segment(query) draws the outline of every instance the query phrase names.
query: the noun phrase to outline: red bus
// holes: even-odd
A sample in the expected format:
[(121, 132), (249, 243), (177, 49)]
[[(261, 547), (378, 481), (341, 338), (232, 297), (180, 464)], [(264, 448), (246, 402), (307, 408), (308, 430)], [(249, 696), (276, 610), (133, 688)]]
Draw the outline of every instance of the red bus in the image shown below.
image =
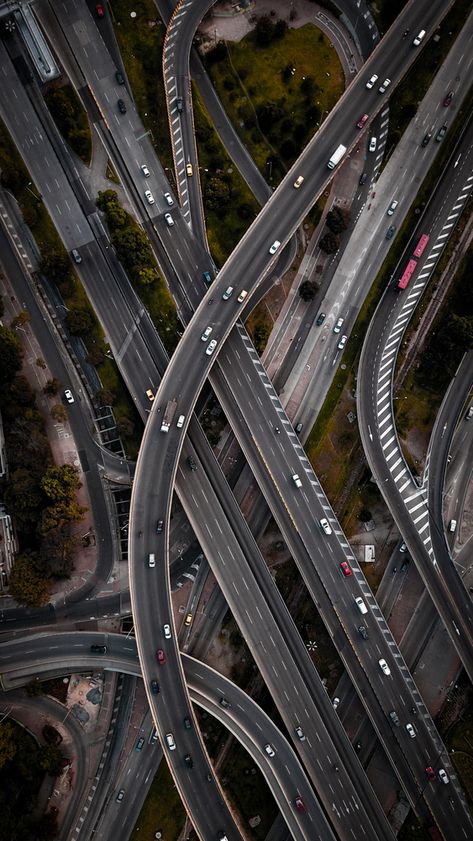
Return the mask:
[(426, 234), (422, 234), (418, 243), (413, 253), (413, 257), (420, 258), (428, 243), (430, 238), (430, 236)]
[(413, 259), (410, 259), (405, 270), (400, 279), (398, 283), (398, 289), (404, 289), (406, 288), (415, 269), (417, 265), (417, 260)]

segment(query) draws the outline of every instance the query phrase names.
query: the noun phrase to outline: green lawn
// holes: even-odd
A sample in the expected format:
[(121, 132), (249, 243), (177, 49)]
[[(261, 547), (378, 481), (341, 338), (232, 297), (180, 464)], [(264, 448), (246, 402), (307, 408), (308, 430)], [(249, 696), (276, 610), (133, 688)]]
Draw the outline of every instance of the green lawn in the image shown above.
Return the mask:
[[(253, 32), (238, 43), (227, 43), (228, 58), (209, 64), (209, 72), (227, 113), (261, 171), (269, 176), (268, 157), (274, 156), (283, 162), (272, 167), (273, 184), (277, 182), (287, 166), (291, 164), (317, 129), (320, 120), (336, 103), (344, 88), (342, 69), (335, 50), (331, 48), (329, 41), (314, 25), (310, 24), (298, 29), (289, 29), (282, 39), (272, 41), (268, 47), (257, 47)], [(287, 68), (296, 68), (293, 74)]]
[[(156, 831), (161, 831), (163, 841), (177, 841), (183, 828), (186, 814), (169, 771), (165, 760), (163, 759), (160, 764), (131, 836), (132, 841), (149, 841), (153, 839)], [(129, 796), (133, 796), (131, 790)]]

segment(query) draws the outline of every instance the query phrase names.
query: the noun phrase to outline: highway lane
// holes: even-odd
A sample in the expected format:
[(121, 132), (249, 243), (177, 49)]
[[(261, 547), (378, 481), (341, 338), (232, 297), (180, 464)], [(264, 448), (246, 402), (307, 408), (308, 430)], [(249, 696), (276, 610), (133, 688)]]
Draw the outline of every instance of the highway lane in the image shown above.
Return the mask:
[[(322, 838), (333, 838), (317, 799), (293, 749), (271, 720), (252, 699), (221, 674), (186, 655), (182, 657), (193, 702), (204, 708), (223, 723), (244, 746), (261, 769), (273, 794), (287, 818), (289, 827), (296, 838), (305, 838), (312, 841), (314, 830)], [(62, 632), (50, 636), (42, 634), (6, 642), (0, 650), (0, 671), (4, 687), (24, 685), (32, 674), (67, 674), (74, 670), (81, 671), (92, 666), (137, 675), (141, 674), (135, 640), (117, 634), (81, 631), (77, 632)], [(299, 790), (312, 817), (309, 835), (304, 827), (307, 822), (294, 807), (294, 795)], [(185, 750), (181, 745), (190, 732), (181, 727), (175, 735), (180, 757)], [(91, 660), (90, 645), (106, 643), (107, 655), (94, 655)], [(268, 742), (273, 746), (276, 755), (270, 758), (263, 749)], [(223, 695), (232, 705), (225, 708), (219, 703)], [(191, 776), (201, 774), (196, 765)], [(195, 758), (190, 747), (189, 752)]]
[[(391, 286), (386, 290), (366, 337), (360, 366), (358, 398), (358, 411), (363, 442), (371, 468), (411, 551), (421, 574), (468, 673), (473, 675), (472, 642), (472, 612), (471, 601), (450, 561), (443, 536), (438, 542), (436, 529), (429, 527), (430, 518), (427, 491), (417, 487), (401, 457), (392, 418), (392, 408), (381, 393), (385, 383), (390, 383), (398, 349), (408, 322), (443, 248), (447, 232), (451, 232), (459, 195), (472, 188), (471, 163), (471, 139), (472, 125), (463, 140), (463, 152), (459, 167), (449, 169), (441, 187), (441, 211), (438, 202), (429, 206), (422, 221), (422, 227), (432, 235), (421, 264), (419, 276), (413, 279), (405, 293), (397, 294)], [(414, 239), (404, 260), (415, 246)], [(438, 575), (431, 576), (432, 566)]]

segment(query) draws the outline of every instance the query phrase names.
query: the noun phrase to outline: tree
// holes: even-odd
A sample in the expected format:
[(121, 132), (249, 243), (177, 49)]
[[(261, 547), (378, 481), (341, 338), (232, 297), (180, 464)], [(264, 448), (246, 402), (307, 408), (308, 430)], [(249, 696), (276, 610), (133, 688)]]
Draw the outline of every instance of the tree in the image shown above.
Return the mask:
[(300, 285), (299, 290), (299, 294), (302, 299), (307, 302), (313, 300), (319, 287), (313, 281), (305, 280)]
[(53, 420), (59, 423), (66, 421), (68, 416), (66, 408), (63, 404), (59, 403), (54, 405), (51, 409), (50, 413)]
[(59, 390), (61, 385), (58, 379), (52, 378), (47, 381), (43, 389), (43, 393), (49, 396), (55, 396)]
[(31, 470), (26, 467), (21, 467), (14, 470), (10, 475), (5, 492), (5, 501), (10, 511), (18, 521), (18, 526), (23, 528), (34, 523), (37, 519), (42, 505), (42, 497), (38, 483), (38, 478)]
[(272, 41), (274, 34), (275, 26), (268, 16), (265, 15), (258, 18), (255, 29), (255, 33), (256, 43), (260, 46), (267, 46)]
[(35, 823), (35, 841), (52, 841), (57, 837), (59, 830), (57, 819), (57, 814), (52, 809), (41, 816)]
[(209, 209), (216, 210), (222, 209), (229, 204), (231, 197), (231, 191), (228, 184), (222, 178), (214, 177), (208, 181), (205, 190), (206, 203)]
[(327, 254), (331, 254), (337, 252), (339, 248), (340, 244), (339, 239), (336, 235), (331, 232), (327, 232), (319, 241), (319, 248)]
[(105, 355), (102, 349), (98, 346), (94, 344), (90, 349), (86, 357), (86, 361), (93, 366), (97, 366), (103, 363), (105, 359)]
[(26, 693), (29, 697), (37, 697), (42, 694), (42, 684), (38, 677), (34, 677), (25, 685), (25, 689)]
[(93, 326), (93, 319), (89, 311), (82, 310), (71, 310), (67, 312), (65, 320), (70, 333), (74, 335), (84, 335), (90, 332)]
[(73, 555), (75, 547), (75, 540), (71, 532), (70, 523), (63, 523), (46, 532), (41, 543), (40, 550), (40, 556), (45, 566), (48, 577), (61, 578), (68, 578), (73, 568)]
[(64, 758), (61, 750), (57, 744), (47, 744), (40, 747), (40, 766), (48, 774), (55, 777), (59, 776), (63, 772)]
[(21, 369), (22, 351), (21, 345), (15, 333), (7, 327), (0, 325), (0, 357), (1, 361), (0, 370), (0, 386), (12, 383), (16, 373)]
[(349, 210), (336, 205), (334, 205), (331, 210), (327, 213), (326, 224), (329, 229), (333, 233), (340, 233), (347, 229), (351, 217)]
[(53, 465), (48, 468), (41, 481), (40, 486), (49, 499), (58, 502), (67, 502), (73, 500), (77, 491), (81, 486), (77, 471), (72, 465), (65, 464), (60, 467)]
[(20, 326), (22, 326), (30, 321), (31, 321), (31, 315), (26, 311), (22, 310), (11, 322), (11, 329), (15, 329)]
[(4, 313), (4, 303), (3, 298), (0, 294), (0, 317), (2, 317)]
[(16, 728), (8, 721), (3, 720), (0, 726), (0, 769), (14, 758), (17, 752)]
[(17, 556), (13, 565), (9, 578), (10, 592), (13, 598), (20, 604), (30, 607), (40, 607), (48, 601), (50, 587), (45, 577), (45, 572), (37, 554), (32, 552), (27, 552)]
[(300, 88), (301, 92), (309, 99), (313, 98), (317, 90), (317, 86), (312, 76), (307, 76), (301, 81)]
[(42, 255), (39, 267), (40, 271), (52, 281), (56, 283), (63, 281), (65, 277), (69, 277), (71, 273), (71, 265), (69, 256), (65, 250), (53, 249), (45, 249)]
[(115, 399), (115, 395), (109, 390), (105, 388), (101, 388), (96, 392), (95, 397), (97, 404), (102, 406), (107, 405), (113, 405)]
[(130, 437), (134, 434), (135, 428), (133, 423), (128, 417), (124, 416), (120, 416), (116, 418), (117, 429), (120, 435), (126, 437)]
[(286, 21), (282, 19), (279, 19), (274, 26), (274, 30), (273, 35), (274, 39), (282, 39), (286, 33), (288, 28)]

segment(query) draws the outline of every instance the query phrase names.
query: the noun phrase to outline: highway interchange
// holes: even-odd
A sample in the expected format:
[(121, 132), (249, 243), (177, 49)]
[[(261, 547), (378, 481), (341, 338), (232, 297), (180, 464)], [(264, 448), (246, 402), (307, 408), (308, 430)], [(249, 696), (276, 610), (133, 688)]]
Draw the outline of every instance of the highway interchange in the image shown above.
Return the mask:
[[(460, 838), (472, 830), (461, 790), (453, 784), (449, 793), (424, 784), (425, 757), (441, 757), (453, 778), (443, 747), (400, 654), (287, 417), (241, 325), (234, 326), (242, 310), (235, 297), (223, 302), (222, 293), (229, 284), (252, 293), (273, 264), (267, 250), (276, 237), (285, 244), (327, 182), (326, 163), (345, 123), (354, 124), (365, 99), (364, 72), (344, 96), (320, 132), (273, 195), (204, 298), (200, 270), (208, 259), (178, 220), (176, 227), (186, 255), (174, 251), (170, 231), (158, 225), (165, 253), (178, 276), (192, 281), (181, 303), (182, 320), (190, 322), (167, 370), (162, 348), (156, 353), (156, 336), (142, 309), (115, 266), (113, 281), (107, 263), (112, 258), (94, 245), (84, 227), (85, 243), (62, 231), (69, 247), (83, 245), (85, 283), (97, 311), (102, 313), (117, 361), (144, 411), (143, 393), (148, 384), (155, 388), (163, 376), (145, 431), (133, 489), (130, 536), (130, 577), (132, 602), (141, 667), (160, 734), (176, 733), (184, 715), (193, 715), (177, 646), (166, 643), (167, 669), (160, 671), (161, 693), (154, 698), (148, 686), (157, 669), (155, 650), (162, 645), (162, 625), (172, 617), (168, 583), (168, 526), (174, 483), (230, 606), (277, 701), (290, 735), (303, 720), (307, 739), (295, 745), (339, 837), (391, 837), (391, 831), (371, 796), (369, 785), (291, 623), (275, 623), (274, 590), (265, 577), (265, 565), (236, 505), (230, 501), (219, 470), (191, 412), (208, 374), (251, 467), (358, 692), (413, 805), (425, 819), (431, 812), (440, 828), (455, 824)], [(216, 837), (223, 825), (229, 838), (240, 837), (215, 778), (212, 815), (207, 805), (213, 794), (207, 781), (204, 803), (201, 784), (168, 755), (183, 798), (201, 837)], [(389, 71), (395, 86), (413, 56), (408, 44), (399, 51), (400, 22), (378, 48), (381, 73)], [(385, 726), (394, 697), (406, 712), (414, 706), (423, 713), (416, 720), (417, 738), (414, 747), (407, 734)], [(164, 440), (159, 428), (166, 401), (175, 397), (187, 423), (181, 431), (174, 427)], [(362, 594), (374, 619), (369, 622), (370, 645), (359, 638), (353, 598)], [(432, 28), (446, 7), (440, 3), (411, 11), (413, 31), (421, 20)], [(201, 763), (202, 780), (212, 771), (195, 727), (184, 744)], [(199, 336), (211, 321), (218, 344), (214, 358), (204, 357)], [(463, 613), (464, 634), (458, 649), (466, 669), (471, 652), (468, 611)], [(124, 320), (107, 318), (110, 282), (119, 283), (121, 301), (114, 306)], [(315, 807), (299, 818), (305, 837), (314, 837)], [(335, 786), (341, 785), (343, 808), (333, 810), (333, 766), (341, 767)], [(130, 314), (140, 322), (135, 348), (126, 339)], [(322, 740), (326, 761), (317, 767), (309, 747)], [(342, 579), (338, 563), (346, 557), (355, 573), (349, 582)], [(330, 540), (324, 537), (317, 523), (325, 515), (333, 526)], [(87, 277), (87, 256), (103, 267), (95, 278)], [(144, 562), (150, 550), (158, 552), (158, 569), (150, 571)], [(376, 662), (384, 656), (392, 668), (387, 682)], [(304, 191), (295, 194), (291, 184), (301, 172), (305, 178)], [(165, 532), (159, 538), (155, 535), (156, 517), (165, 519)], [(83, 215), (69, 189), (65, 202), (72, 202), (77, 219)], [(190, 471), (185, 459), (193, 453), (199, 470)], [(358, 140), (355, 127), (349, 137), (343, 137), (349, 147)], [(301, 475), (302, 488), (296, 490), (290, 476)], [(184, 439), (190, 421), (193, 450)], [(275, 230), (274, 213), (285, 223)], [(466, 611), (471, 608), (462, 587)], [(285, 608), (278, 603), (277, 612), (281, 618)], [(274, 427), (282, 428), (276, 439)], [(369, 397), (367, 409), (375, 405)]]

